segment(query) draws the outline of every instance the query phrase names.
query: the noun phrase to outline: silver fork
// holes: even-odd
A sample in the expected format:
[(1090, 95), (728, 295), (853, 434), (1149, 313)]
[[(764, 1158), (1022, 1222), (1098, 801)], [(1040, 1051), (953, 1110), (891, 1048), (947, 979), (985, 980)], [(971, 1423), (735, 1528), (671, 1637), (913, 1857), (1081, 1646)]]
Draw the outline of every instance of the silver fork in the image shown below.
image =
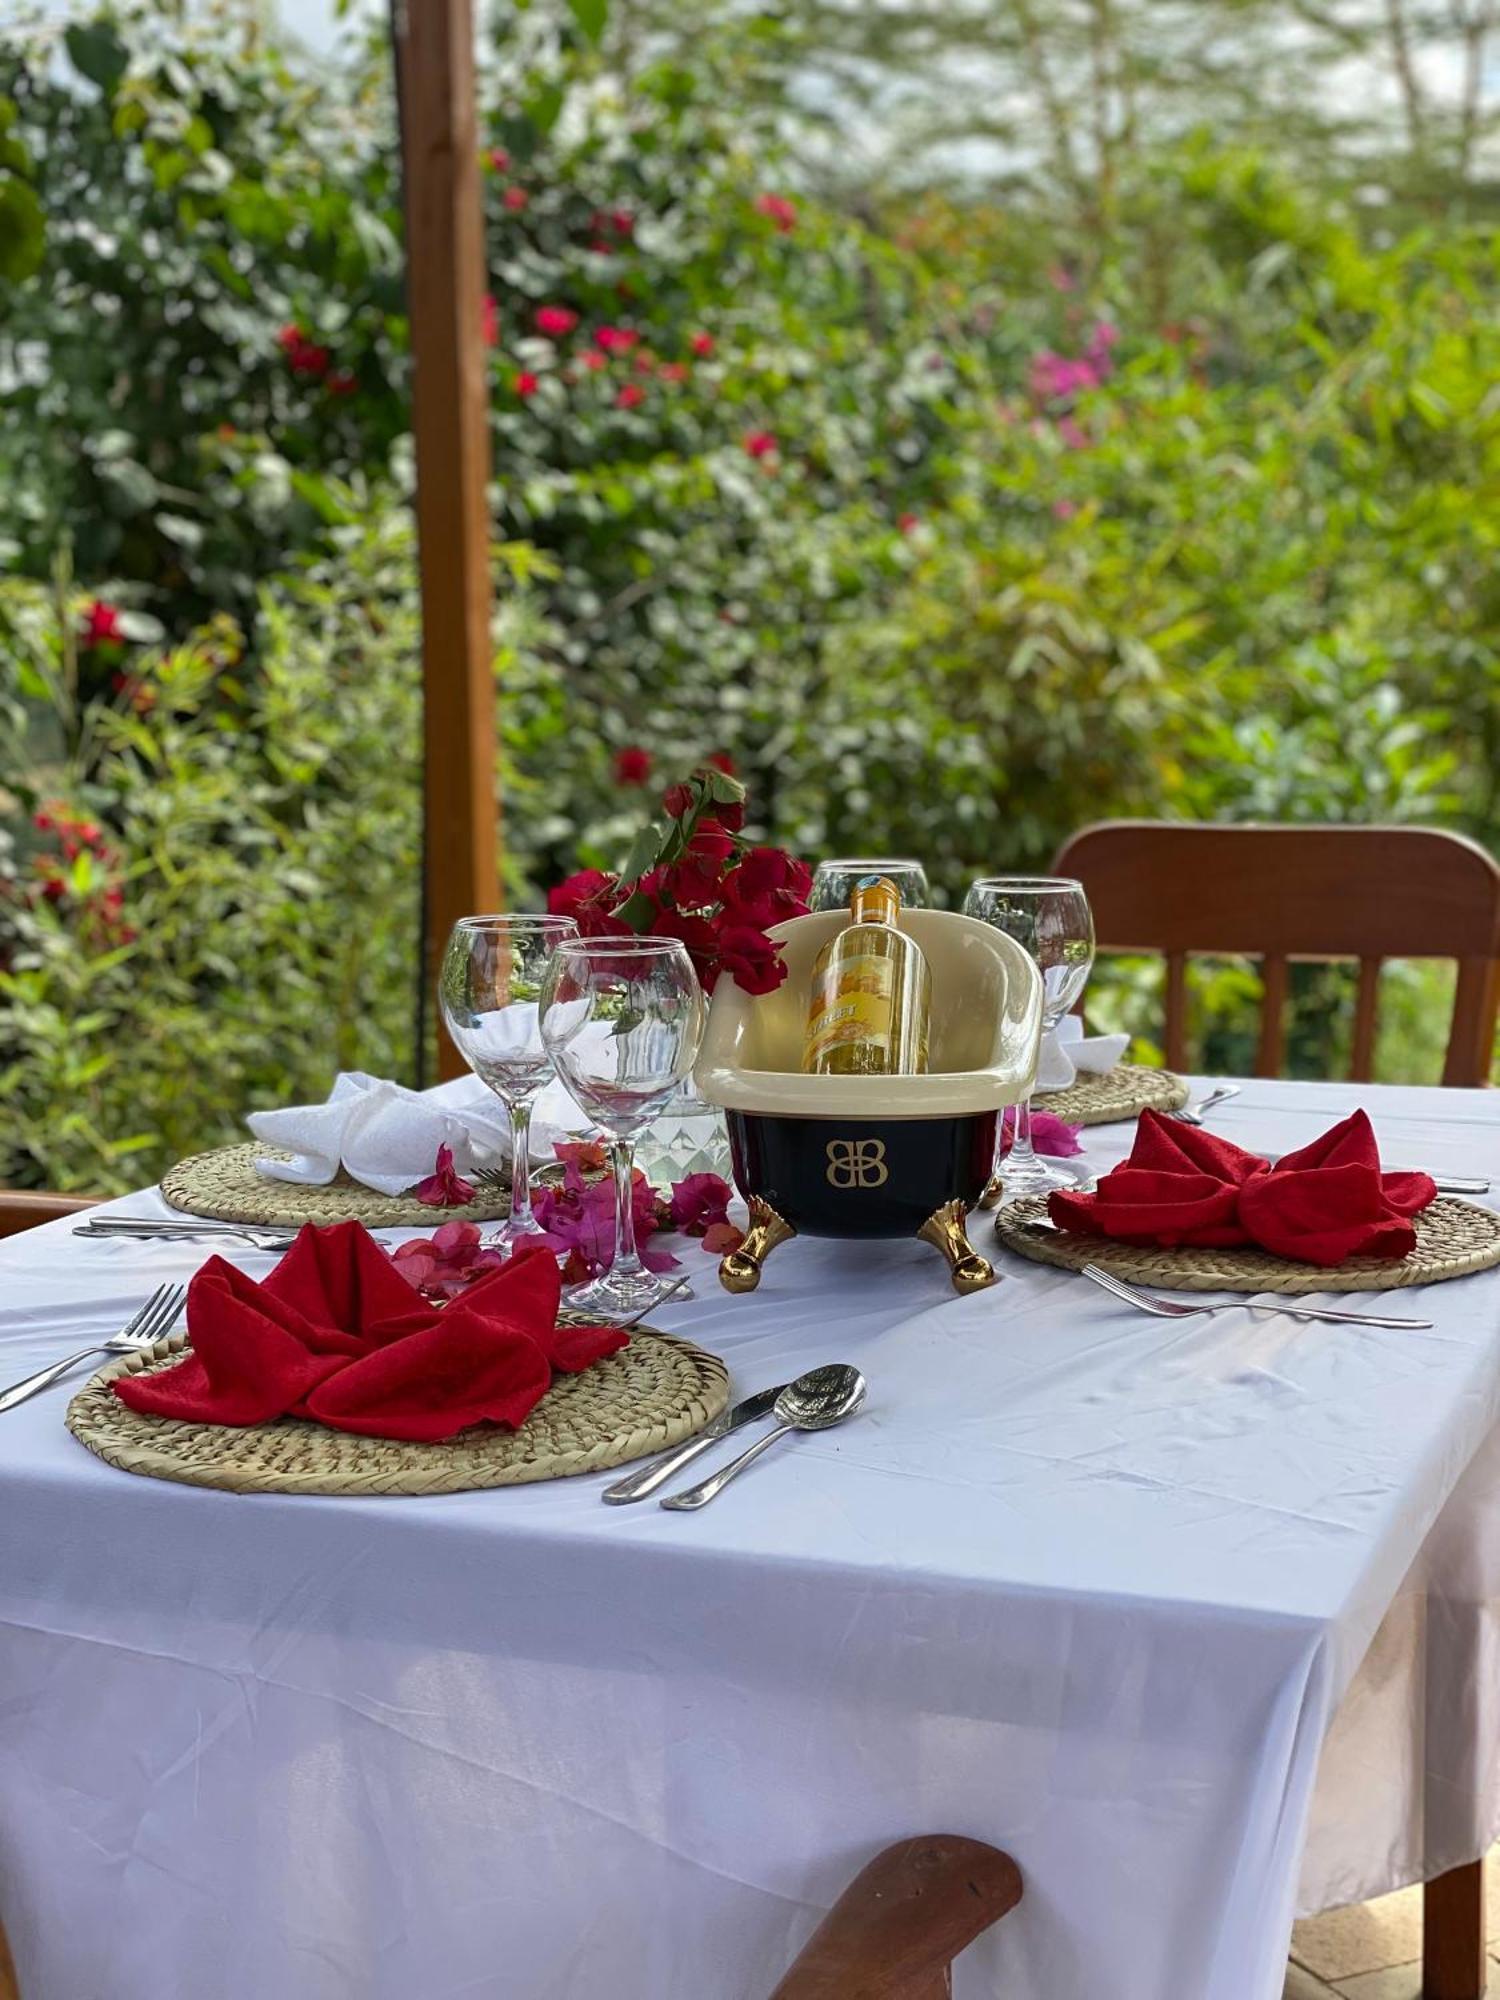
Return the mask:
[(1196, 1103), (1185, 1104), (1169, 1115), (1180, 1121), (1196, 1126), (1203, 1125), (1208, 1111), (1239, 1094), (1243, 1086), (1233, 1083), (1220, 1083)]
[(182, 1307), (187, 1289), (181, 1284), (161, 1285), (118, 1334), (102, 1342), (95, 1343), (27, 1377), (0, 1393), (0, 1412), (7, 1411), (48, 1387), (81, 1361), (98, 1352), (147, 1352), (169, 1332)]
[[(1265, 1309), (1266, 1301), (1259, 1296), (1197, 1305), (1185, 1305), (1142, 1290), (1089, 1263), (1082, 1267), (1082, 1274), (1096, 1284), (1140, 1310), (1156, 1316), (1176, 1319), (1197, 1316), (1209, 1316), (1223, 1311)], [(1390, 1316), (1381, 1316), (1340, 1310), (1288, 1305), (1277, 1295), (1271, 1309), (1297, 1319), (1322, 1322), (1345, 1323), (1385, 1328), (1431, 1328), (1431, 1321)]]
[(270, 1251), (285, 1251), (293, 1245), (297, 1231), (289, 1226), (236, 1224), (213, 1221), (174, 1220), (115, 1216), (88, 1220), (75, 1226), (71, 1232), (74, 1236), (151, 1241), (194, 1241), (221, 1239), (247, 1243), (250, 1247)]

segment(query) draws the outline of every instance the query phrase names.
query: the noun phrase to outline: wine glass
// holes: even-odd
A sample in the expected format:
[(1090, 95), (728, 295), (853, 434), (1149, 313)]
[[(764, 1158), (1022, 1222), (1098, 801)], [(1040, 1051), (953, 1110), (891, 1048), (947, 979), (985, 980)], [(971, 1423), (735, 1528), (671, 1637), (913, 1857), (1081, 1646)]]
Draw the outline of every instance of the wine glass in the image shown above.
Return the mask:
[(583, 1111), (607, 1134), (615, 1184), (616, 1228), (614, 1260), (606, 1272), (569, 1293), (569, 1305), (605, 1320), (628, 1318), (653, 1304), (671, 1286), (645, 1270), (636, 1247), (632, 1185), (636, 1137), (662, 1110), (692, 1067), (702, 1034), (705, 1008), (701, 989), (686, 948), (674, 938), (615, 938), (568, 939), (559, 945), (548, 968), (541, 1001), (540, 1032), (563, 1084)]
[[(1050, 1033), (1083, 993), (1094, 959), (1094, 930), (1089, 905), (1081, 884), (1072, 878), (1018, 877), (988, 877), (974, 882), (965, 898), (964, 913), (994, 926), (1022, 945), (1040, 968), (1043, 987), (1043, 1033)], [(1016, 1108), (1012, 1142), (1002, 1173), (998, 1132), (995, 1172), (1001, 1173), (1006, 1201), (1072, 1184), (1070, 1177), (1036, 1156), (1032, 1140), (1030, 1092)]]
[(488, 1247), (514, 1250), (523, 1239), (543, 1233), (532, 1212), (529, 1141), (530, 1117), (537, 1095), (553, 1073), (553, 1062), (540, 1033), (539, 1006), (543, 976), (557, 944), (578, 934), (572, 918), (530, 915), (481, 915), (459, 919), (449, 937), (439, 977), (439, 1004), (449, 1034), (469, 1067), (506, 1105), (511, 1130), (511, 1198), (508, 1218), (489, 1240)]
[(928, 908), (931, 900), (929, 883), (923, 865), (914, 859), (838, 858), (820, 862), (815, 870), (809, 904), (810, 912), (848, 909), (854, 889), (863, 878), (877, 876), (890, 880), (899, 892), (903, 908)]

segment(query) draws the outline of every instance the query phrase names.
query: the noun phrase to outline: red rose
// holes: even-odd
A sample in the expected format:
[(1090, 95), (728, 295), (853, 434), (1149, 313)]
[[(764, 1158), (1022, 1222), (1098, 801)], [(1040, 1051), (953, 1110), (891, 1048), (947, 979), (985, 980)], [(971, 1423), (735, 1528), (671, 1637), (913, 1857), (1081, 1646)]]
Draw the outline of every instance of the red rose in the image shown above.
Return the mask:
[(685, 783), (676, 783), (668, 788), (663, 797), (663, 807), (669, 816), (675, 819), (681, 819), (692, 807), (694, 795), (691, 787)]
[(608, 353), (627, 352), (638, 344), (640, 335), (631, 330), (606, 324), (597, 329), (594, 338), (598, 347)]
[(775, 453), (777, 449), (777, 439), (773, 433), (763, 430), (756, 430), (745, 434), (743, 441), (743, 447), (746, 453), (754, 459), (763, 459)]
[(83, 627), (80, 636), (85, 647), (93, 647), (108, 643), (123, 642), (126, 636), (121, 626), (119, 610), (113, 605), (103, 600), (93, 600), (85, 610)]
[(482, 327), (484, 343), (488, 346), (492, 347), (498, 344), (501, 322), (498, 303), (493, 294), (485, 293), (482, 304)]
[(704, 761), (706, 765), (715, 769), (726, 775), (735, 776), (736, 768), (735, 761), (729, 753), (722, 751), (716, 751), (708, 755)]
[(667, 872), (667, 885), (673, 901), (681, 908), (690, 909), (712, 904), (719, 900), (725, 867), (735, 852), (735, 840), (720, 822), (710, 819), (700, 821), (682, 855)]
[(763, 930), (790, 917), (805, 914), (812, 877), (807, 865), (778, 848), (759, 847), (749, 850), (723, 884), (727, 918)]
[(504, 207), (509, 211), (518, 213), (526, 209), (529, 204), (529, 194), (522, 188), (513, 186), (506, 189), (502, 198)]
[(776, 944), (761, 931), (743, 922), (721, 920), (717, 941), (720, 969), (729, 973), (743, 990), (754, 995), (766, 994), (777, 989), (788, 976)]
[(583, 936), (607, 936), (620, 934), (623, 928), (613, 916), (613, 902), (619, 886), (614, 876), (595, 869), (588, 869), (577, 872), (548, 891), (548, 914), (573, 918)]
[(327, 391), (331, 396), (341, 397), (354, 394), (358, 388), (358, 378), (352, 370), (340, 369), (329, 375), (326, 385)]
[(708, 357), (714, 352), (715, 346), (714, 337), (707, 332), (699, 331), (692, 335), (690, 345), (694, 354), (700, 357)]
[(711, 972), (718, 953), (718, 938), (713, 922), (704, 916), (688, 914), (679, 909), (659, 907), (650, 924), (649, 934), (658, 937), (676, 938), (685, 946), (701, 981), (707, 986), (711, 983)]
[(304, 344), (305, 336), (301, 328), (293, 323), (282, 327), (278, 332), (276, 338), (278, 346), (289, 355)]
[(636, 407), (644, 401), (645, 391), (639, 384), (627, 383), (619, 389), (615, 398), (616, 407), (627, 409)]
[(756, 198), (755, 207), (763, 215), (773, 221), (779, 233), (786, 234), (795, 229), (798, 217), (795, 204), (788, 198), (770, 193), (763, 193)]
[(635, 355), (633, 366), (635, 372), (646, 375), (652, 374), (656, 368), (656, 361), (654, 356), (644, 349)]
[(277, 336), (277, 342), (285, 354), (292, 372), (299, 377), (319, 377), (326, 373), (331, 359), (330, 349), (313, 342), (299, 325), (292, 324), (282, 328)]
[(637, 786), (645, 784), (650, 776), (654, 761), (651, 753), (645, 749), (637, 746), (623, 747), (615, 753), (614, 772), (616, 782), (624, 785)]
[(606, 356), (594, 349), (588, 349), (580, 356), (583, 367), (592, 371), (602, 370), (608, 366)]
[(636, 220), (629, 211), (622, 209), (612, 210), (609, 217), (611, 227), (618, 236), (629, 239), (633, 234)]
[(498, 172), (503, 172), (510, 166), (510, 156), (504, 147), (495, 147), (490, 150), (488, 157), (489, 164), (492, 170)]
[(537, 311), (535, 322), (538, 333), (551, 338), (563, 337), (572, 332), (579, 323), (579, 315), (569, 308), (555, 305), (545, 305)]
[(522, 399), (528, 398), (536, 393), (540, 385), (538, 376), (530, 371), (521, 371), (513, 377), (512, 386), (515, 394)]
[(662, 364), (659, 370), (660, 380), (673, 385), (679, 385), (687, 380), (690, 372), (687, 364), (682, 362), (671, 362)]
[(744, 800), (725, 802), (710, 800), (705, 809), (707, 817), (731, 832), (739, 832), (743, 827), (745, 815)]

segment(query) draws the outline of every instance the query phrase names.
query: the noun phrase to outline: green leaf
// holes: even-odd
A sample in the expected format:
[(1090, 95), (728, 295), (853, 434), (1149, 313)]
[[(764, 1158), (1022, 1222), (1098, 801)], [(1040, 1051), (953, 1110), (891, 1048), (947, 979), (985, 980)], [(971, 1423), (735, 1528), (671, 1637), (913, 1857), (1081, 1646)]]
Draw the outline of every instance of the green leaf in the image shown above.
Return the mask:
[(564, 90), (558, 85), (547, 85), (533, 93), (526, 103), (525, 110), (527, 119), (538, 134), (544, 136), (549, 133), (559, 117), (564, 101)]
[(0, 277), (16, 283), (32, 276), (41, 264), (45, 251), (46, 229), (44, 211), (33, 189), (25, 182), (11, 175), (0, 173)]
[(128, 51), (106, 22), (73, 23), (67, 30), (64, 39), (71, 60), (80, 74), (97, 85), (106, 97), (112, 95), (128, 65)]
[(597, 44), (601, 39), (608, 15), (608, 0), (568, 0), (570, 10), (578, 26), (589, 39)]
[(662, 830), (656, 823), (648, 823), (636, 832), (620, 875), (622, 885), (630, 887), (656, 863), (661, 845)]

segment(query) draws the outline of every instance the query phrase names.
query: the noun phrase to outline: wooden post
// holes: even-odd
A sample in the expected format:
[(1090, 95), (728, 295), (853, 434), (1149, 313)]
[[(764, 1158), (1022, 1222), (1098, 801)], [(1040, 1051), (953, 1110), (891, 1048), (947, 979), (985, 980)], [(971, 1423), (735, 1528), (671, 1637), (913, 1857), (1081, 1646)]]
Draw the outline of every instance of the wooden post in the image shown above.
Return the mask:
[[(496, 909), (498, 896), (496, 772), (487, 488), (490, 466), (487, 368), (483, 336), (484, 252), (475, 97), (474, 27), (471, 0), (392, 0), (403, 159), (408, 308), (414, 364), (413, 420), (417, 475), (416, 506), (421, 578), (424, 691), (424, 810), (423, 993), (430, 1001), (444, 943), (456, 917)], [(464, 1065), (440, 1030), (439, 1074), (460, 1074)]]
[(1487, 1985), (1487, 1955), (1484, 1862), (1479, 1860), (1427, 1881), (1423, 1887), (1422, 2000), (1483, 2000)]

